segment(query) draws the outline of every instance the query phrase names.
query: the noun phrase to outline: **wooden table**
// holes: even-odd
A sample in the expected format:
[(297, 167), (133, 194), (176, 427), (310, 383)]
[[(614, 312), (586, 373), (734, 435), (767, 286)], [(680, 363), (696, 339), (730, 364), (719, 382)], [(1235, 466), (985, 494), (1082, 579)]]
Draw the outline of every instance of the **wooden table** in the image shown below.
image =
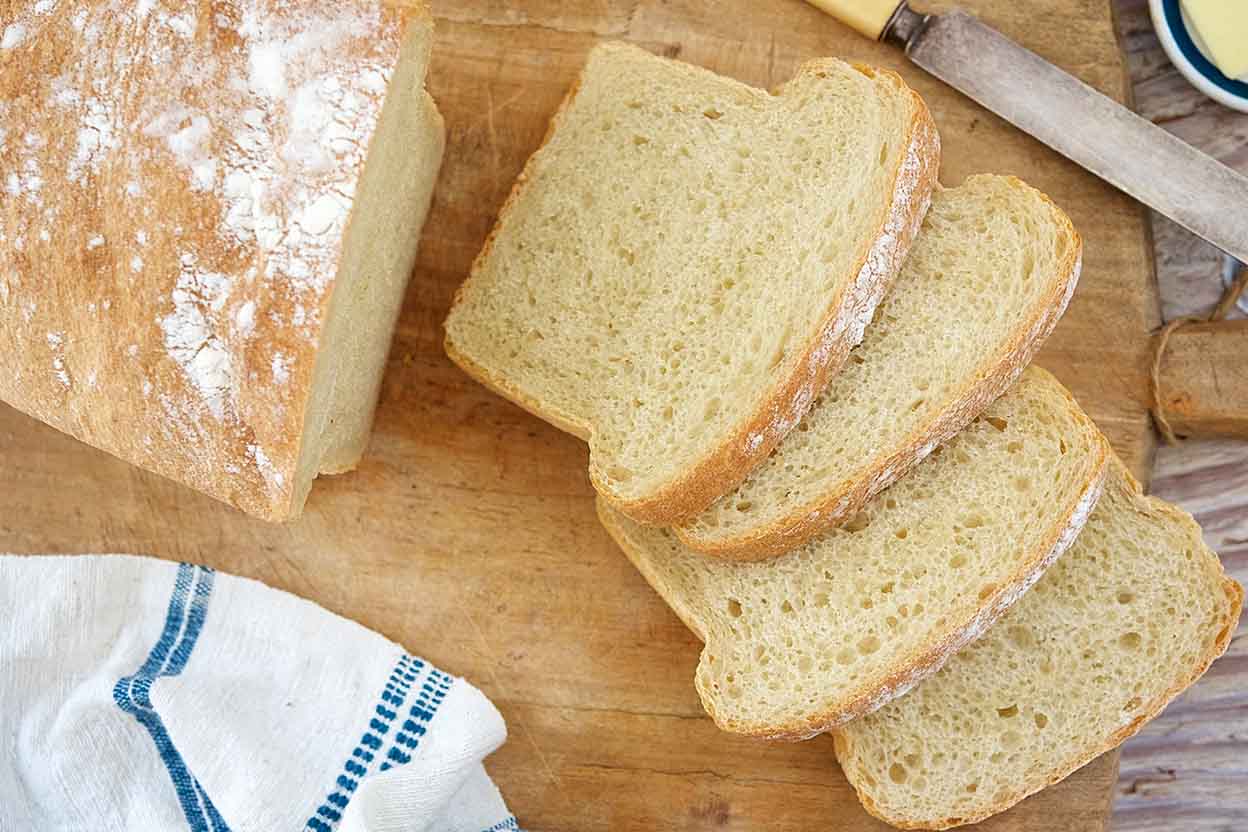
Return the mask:
[[(712, 0), (528, 0), (524, 16), (517, 0), (436, 0), (441, 32), (433, 79), (459, 155), (445, 167), (418, 270), (397, 333), (372, 446), (359, 472), (319, 483), (303, 521), (277, 528), (240, 517), (219, 504), (98, 453), (0, 407), (4, 486), (0, 491), (0, 546), (19, 552), (135, 551), (201, 562), (264, 580), (361, 621), (479, 684), (503, 710), (513, 734), (489, 765), (524, 821), (544, 830), (691, 828), (879, 829), (862, 814), (834, 764), (827, 741), (770, 746), (723, 735), (705, 718), (689, 680), (699, 646), (622, 558), (594, 521), (583, 444), (533, 420), (468, 380), (444, 359), (439, 321), (520, 165), (538, 141), (583, 52), (595, 38), (626, 36), (761, 85), (781, 80), (803, 55), (846, 54), (901, 67), (901, 54), (868, 44), (794, 0), (733, 0), (734, 14), (707, 15)], [(1089, 244), (1081, 291), (1041, 359), (1067, 382), (1141, 473), (1151, 449), (1138, 374), (1144, 364), (1143, 335), (1157, 323), (1138, 207), (911, 67), (903, 69), (932, 105), (945, 138), (947, 182), (983, 168), (1023, 175), (1068, 207)], [(1122, 89), (1104, 0), (961, 0), (1013, 35), (1112, 93)], [(1009, 831), (1101, 830), (1116, 757), (1111, 753), (986, 826)], [(1157, 764), (1143, 750), (1141, 779), (1123, 812), (1148, 798), (1200, 800), (1209, 817), (1217, 796), (1197, 793), (1204, 783), (1226, 790), (1226, 780), (1153, 784), (1155, 766), (1207, 759), (1173, 741), (1190, 733), (1196, 746), (1208, 737), (1186, 726), (1161, 741)], [(1237, 658), (1231, 657), (1165, 718), (1210, 696), (1221, 704)], [(678, 43), (664, 34), (669, 27), (691, 32)], [(1117, 326), (1105, 327), (1103, 309), (1117, 310)], [(1234, 769), (1229, 757), (1209, 767), (1223, 774)]]
[[(1119, 832), (1155, 832), (1248, 829), (1248, 624), (1243, 622), (1227, 653), (1197, 685), (1123, 746), (1113, 828)], [(1147, 0), (1114, 0), (1119, 32), (1127, 52), (1137, 111), (1237, 170), (1248, 173), (1248, 114), (1239, 114), (1204, 97), (1188, 83), (1168, 61), (1151, 27)], [(1206, 540), (1220, 555), (1229, 575), (1248, 584), (1248, 443), (1229, 441), (1195, 441), (1157, 451), (1152, 491), (1192, 512), (1204, 527)], [(1165, 318), (1208, 313), (1221, 295), (1219, 251), (1156, 214), (1152, 217), (1158, 276)]]

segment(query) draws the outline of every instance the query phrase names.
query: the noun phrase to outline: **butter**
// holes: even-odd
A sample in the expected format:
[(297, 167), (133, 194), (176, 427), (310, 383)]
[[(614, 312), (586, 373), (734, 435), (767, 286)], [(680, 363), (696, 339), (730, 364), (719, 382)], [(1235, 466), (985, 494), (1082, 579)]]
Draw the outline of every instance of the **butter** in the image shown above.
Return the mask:
[(1224, 75), (1231, 79), (1238, 79), (1248, 74), (1248, 0), (1182, 0), (1181, 6), (1188, 22), (1198, 37), (1197, 41), (1207, 56)]

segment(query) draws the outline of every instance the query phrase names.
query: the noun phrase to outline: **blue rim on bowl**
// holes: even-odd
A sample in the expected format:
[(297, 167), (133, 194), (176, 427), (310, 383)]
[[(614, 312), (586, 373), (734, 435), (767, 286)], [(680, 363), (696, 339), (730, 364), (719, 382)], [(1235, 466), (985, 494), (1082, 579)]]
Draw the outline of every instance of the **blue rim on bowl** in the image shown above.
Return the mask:
[(1248, 82), (1225, 77), (1201, 51), (1191, 36), (1183, 16), (1179, 0), (1150, 0), (1150, 10), (1153, 23), (1163, 47), (1171, 61), (1186, 78), (1203, 93), (1225, 105), (1248, 113)]

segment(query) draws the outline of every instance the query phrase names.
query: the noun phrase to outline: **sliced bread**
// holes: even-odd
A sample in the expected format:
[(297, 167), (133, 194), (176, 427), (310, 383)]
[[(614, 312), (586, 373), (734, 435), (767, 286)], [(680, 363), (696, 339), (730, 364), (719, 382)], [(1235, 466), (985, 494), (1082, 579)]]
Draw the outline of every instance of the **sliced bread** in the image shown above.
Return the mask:
[(837, 731), (836, 753), (868, 812), (901, 828), (940, 829), (978, 821), (1059, 780), (1133, 734), (1198, 677), (1225, 650), (1235, 630), (1243, 599), (1243, 588), (1224, 575), (1216, 555), (1203, 544), (1200, 529), (1187, 514), (1155, 498), (1145, 497), (1125, 466), (1114, 459), (1103, 496), (1078, 539), (1043, 579), (983, 638), (957, 654), (941, 671), (903, 698)]
[(906, 473), (939, 443), (947, 440), (1009, 387), (1053, 329), (1077, 286), (1082, 244), (1068, 218), (1047, 197), (1013, 177), (983, 175), (970, 178), (960, 187), (937, 191), (922, 228), (893, 290), (881, 303), (863, 341), (799, 424), (740, 486), (676, 531), (683, 543), (697, 551), (735, 559), (756, 559), (783, 553), (857, 514), (870, 498)]
[(895, 74), (830, 59), (811, 61), (774, 95), (621, 43), (594, 48), (581, 77), (553, 122), (545, 144), (529, 161), (446, 321), (446, 352), (466, 371), (514, 402), (590, 442), (592, 482), (614, 506), (642, 522), (671, 523), (696, 514), (740, 482), (794, 426), (864, 332), (876, 305), (895, 276), (927, 208), (940, 153), (937, 134), (923, 102)]
[(1103, 437), (1062, 386), (1043, 370), (1031, 369), (979, 419), (873, 502), (854, 520), (777, 559), (761, 563), (739, 563), (707, 558), (682, 546), (671, 531), (634, 524), (599, 500), (600, 519), (650, 583), (704, 643), (695, 684), (707, 711), (725, 730), (770, 738), (803, 739), (878, 708), (939, 668), (945, 659), (980, 634), (1030, 586), (1077, 534), (1099, 493), (1109, 450)]

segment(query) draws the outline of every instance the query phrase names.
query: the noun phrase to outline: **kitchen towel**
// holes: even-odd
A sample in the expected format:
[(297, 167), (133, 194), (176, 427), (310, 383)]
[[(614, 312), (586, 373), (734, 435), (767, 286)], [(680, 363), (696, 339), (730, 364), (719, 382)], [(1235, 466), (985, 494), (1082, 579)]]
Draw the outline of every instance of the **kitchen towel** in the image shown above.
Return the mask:
[(220, 832), (295, 830), (358, 832), (494, 832), (519, 829), (481, 763), (506, 737), (503, 719), (483, 694), (465, 681), (448, 675), (383, 637), (293, 595), (204, 567), (129, 556), (32, 557), (0, 555), (0, 831), (108, 830)]

